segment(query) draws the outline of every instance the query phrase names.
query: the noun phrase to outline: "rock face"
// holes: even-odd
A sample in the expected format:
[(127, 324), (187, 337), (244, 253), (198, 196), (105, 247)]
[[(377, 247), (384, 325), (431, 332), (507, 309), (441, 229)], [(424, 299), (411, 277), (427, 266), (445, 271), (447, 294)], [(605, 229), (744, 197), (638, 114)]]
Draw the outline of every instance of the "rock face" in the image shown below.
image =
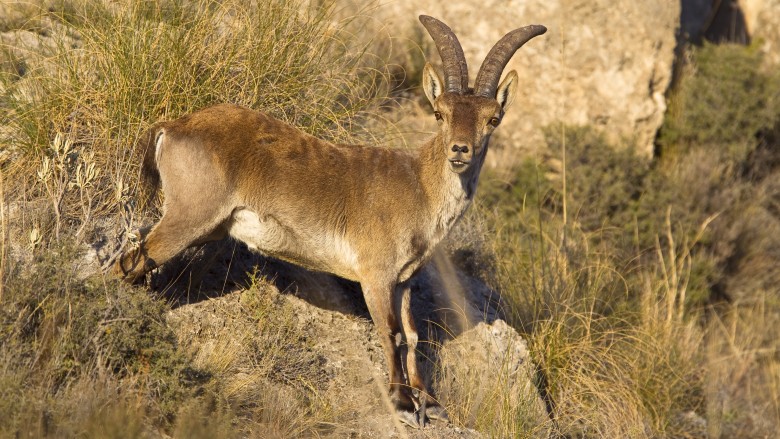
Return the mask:
[[(535, 385), (535, 372), (526, 343), (517, 332), (502, 320), (497, 320), (490, 324), (482, 322), (444, 345), (440, 353), (442, 375), (439, 392), (446, 398), (452, 394), (460, 395), (460, 400), (471, 402), (465, 405), (467, 413), (461, 414), (471, 422), (475, 419), (486, 418), (499, 422), (501, 417), (508, 416), (521, 420), (523, 433), (532, 437), (550, 437), (549, 427), (550, 421), (544, 404)], [(497, 404), (485, 403), (494, 398), (504, 398), (499, 410), (489, 413), (479, 413), (486, 406), (495, 408)]]
[[(488, 155), (489, 165), (516, 161), (519, 152), (534, 152), (544, 145), (544, 128), (552, 124), (592, 125), (601, 129), (612, 140), (635, 139), (640, 153), (650, 156), (653, 150), (653, 140), (661, 123), (666, 106), (664, 96), (671, 77), (676, 32), (680, 16), (680, 2), (665, 0), (501, 0), (442, 2), (430, 0), (397, 0), (378, 7), (374, 12), (379, 28), (399, 42), (392, 50), (405, 53), (404, 57), (420, 57), (416, 45), (422, 45), (429, 60), (439, 62), (433, 46), (417, 20), (419, 14), (433, 15), (449, 24), (459, 36), (468, 60), (472, 82), (484, 57), (495, 42), (508, 31), (530, 23), (544, 24), (549, 29), (546, 34), (531, 41), (514, 56), (507, 69), (516, 69), (521, 77), (519, 95), (494, 142), (494, 154)], [(779, 26), (770, 27), (780, 14), (772, 14), (780, 0), (746, 0), (745, 4), (756, 5), (748, 15), (761, 29), (778, 34)], [(361, 4), (352, 0), (344, 0), (338, 4), (347, 12), (361, 9)], [(15, 18), (4, 9), (0, 9), (0, 25)], [(2, 41), (9, 45), (9, 38), (26, 38), (28, 35), (6, 35)], [(767, 44), (778, 39), (767, 38)]]
[(653, 150), (653, 141), (666, 109), (664, 94), (670, 82), (674, 58), (675, 34), (680, 19), (680, 3), (667, 0), (634, 1), (630, 0), (488, 0), (480, 2), (440, 2), (428, 0), (398, 0), (378, 9), (376, 13), (392, 34), (399, 35), (399, 29), (409, 29), (407, 35), (418, 35), (429, 59), (438, 63), (438, 57), (427, 35), (420, 34), (417, 16), (423, 14), (435, 16), (450, 25), (459, 37), (468, 61), (472, 82), (484, 57), (496, 41), (507, 32), (527, 24), (543, 24), (549, 29), (546, 34), (531, 41), (519, 50), (507, 67), (518, 71), (520, 78), (519, 96), (506, 116), (501, 132), (510, 155), (494, 154), (487, 159), (496, 165), (521, 151), (533, 151), (544, 144), (543, 127), (560, 122), (576, 125), (592, 125), (601, 129), (612, 140), (635, 139), (639, 153), (650, 156)]
[(740, 0), (739, 4), (743, 10), (748, 32), (753, 39), (760, 39), (762, 51), (765, 53), (767, 63), (771, 65), (776, 65), (780, 63), (780, 0)]
[(718, 43), (725, 42), (746, 44), (752, 41), (757, 42), (765, 56), (765, 61), (770, 67), (780, 63), (780, 0), (736, 0), (727, 2), (711, 0), (682, 0), (682, 6), (679, 35), (682, 41), (698, 42), (705, 40)]

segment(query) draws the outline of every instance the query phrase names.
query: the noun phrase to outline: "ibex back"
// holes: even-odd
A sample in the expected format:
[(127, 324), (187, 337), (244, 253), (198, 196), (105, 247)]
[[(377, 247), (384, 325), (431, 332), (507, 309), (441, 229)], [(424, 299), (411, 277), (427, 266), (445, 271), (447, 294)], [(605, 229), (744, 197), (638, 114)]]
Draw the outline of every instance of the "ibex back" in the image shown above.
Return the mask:
[[(359, 282), (388, 361), (391, 397), (406, 423), (423, 426), (428, 418), (446, 418), (446, 411), (429, 395), (418, 368), (415, 350), (418, 338), (410, 307), (409, 278), (422, 266), (472, 201), (491, 135), (517, 92), (517, 74), (512, 70), (499, 86), (500, 74), (515, 51), (532, 38), (547, 31), (543, 26), (533, 25), (510, 32), (495, 45), (483, 62), (472, 89), (468, 85), (467, 67), (462, 48), (449, 26), (429, 16), (419, 17), (433, 39), (443, 60), (444, 81), (428, 63), (423, 70), (423, 86), (439, 124), (438, 133), (414, 154), (399, 150), (370, 147), (336, 145), (316, 138), (263, 113), (232, 105), (217, 105), (153, 127), (143, 137), (140, 145), (146, 149), (143, 171), (154, 186), (160, 185), (165, 196), (162, 218), (141, 241), (138, 247), (123, 254), (114, 266), (115, 273), (132, 282), (188, 247), (229, 236), (246, 243), (253, 250), (312, 269), (327, 272)], [(400, 331), (408, 349), (404, 359), (395, 338)]]

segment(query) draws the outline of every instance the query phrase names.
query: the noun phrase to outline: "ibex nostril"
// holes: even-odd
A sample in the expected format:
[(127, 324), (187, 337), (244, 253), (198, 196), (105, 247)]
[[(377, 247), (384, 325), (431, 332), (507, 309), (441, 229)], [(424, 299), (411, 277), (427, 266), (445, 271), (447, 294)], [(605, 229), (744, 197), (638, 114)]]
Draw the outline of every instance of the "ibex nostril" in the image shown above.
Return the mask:
[(451, 149), (453, 151), (451, 152), (459, 153), (457, 152), (464, 153), (468, 153), (469, 149), (468, 146), (464, 145), (460, 145), (454, 144)]

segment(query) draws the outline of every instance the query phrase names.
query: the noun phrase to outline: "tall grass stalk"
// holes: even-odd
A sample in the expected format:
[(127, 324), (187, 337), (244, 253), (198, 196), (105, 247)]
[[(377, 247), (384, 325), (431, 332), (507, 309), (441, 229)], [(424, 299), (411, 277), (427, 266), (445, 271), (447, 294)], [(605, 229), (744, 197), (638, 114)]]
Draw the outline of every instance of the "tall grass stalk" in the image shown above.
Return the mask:
[[(675, 422), (678, 415), (689, 410), (701, 410), (702, 366), (703, 353), (700, 347), (704, 332), (697, 325), (696, 313), (684, 308), (693, 251), (712, 219), (706, 220), (692, 239), (686, 238), (687, 232), (674, 230), (669, 219), (654, 251), (656, 259), (641, 265), (620, 260), (621, 253), (596, 240), (603, 232), (585, 232), (575, 218), (565, 222), (560, 211), (551, 210), (544, 187), (527, 188), (528, 198), (539, 200), (534, 206), (517, 209), (480, 210), (486, 216), (494, 237), (488, 242), (495, 255), (497, 282), (512, 324), (527, 336), (532, 355), (539, 366), (552, 402), (552, 414), (560, 434), (591, 437), (647, 437), (673, 435), (686, 429)], [(524, 175), (526, 182), (535, 180), (531, 175)], [(541, 175), (542, 170), (524, 170)], [(626, 265), (637, 267), (632, 271), (626, 271)]]
[[(87, 236), (90, 222), (133, 209), (131, 195), (137, 192), (137, 167), (141, 161), (133, 146), (143, 130), (155, 121), (174, 118), (214, 103), (230, 102), (262, 110), (305, 130), (335, 141), (358, 141), (370, 138), (362, 123), (386, 94), (386, 81), (366, 50), (371, 43), (359, 42), (357, 34), (366, 23), (359, 10), (351, 17), (335, 19), (332, 1), (317, 5), (304, 1), (265, 0), (260, 2), (197, 0), (190, 2), (152, 2), (136, 0), (120, 5), (105, 1), (65, 0), (53, 12), (41, 11), (54, 25), (47, 51), (21, 79), (3, 75), (7, 105), (12, 115), (8, 132), (13, 132), (12, 146), (19, 158), (6, 169), (14, 181), (27, 181), (29, 186), (52, 200), (55, 210), (50, 232), (56, 239), (63, 224), (74, 225), (80, 236)], [(71, 190), (71, 186), (50, 178), (37, 182), (29, 180), (49, 160), (58, 159), (49, 147), (56, 134), (70, 142), (60, 176), (70, 173), (76, 179), (76, 162), (90, 162), (96, 171), (88, 191)]]
[(0, 171), (0, 306), (3, 302), (4, 290), (4, 281), (7, 259), (7, 234), (6, 209), (3, 171)]

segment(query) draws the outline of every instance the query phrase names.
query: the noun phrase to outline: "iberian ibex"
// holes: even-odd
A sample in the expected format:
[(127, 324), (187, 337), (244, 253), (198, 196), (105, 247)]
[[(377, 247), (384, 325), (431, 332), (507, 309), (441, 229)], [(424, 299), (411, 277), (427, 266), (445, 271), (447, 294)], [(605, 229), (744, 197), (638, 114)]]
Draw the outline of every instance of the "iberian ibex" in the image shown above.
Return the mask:
[[(467, 65), (461, 45), (449, 27), (433, 17), (419, 17), (433, 39), (443, 62), (444, 81), (428, 63), (423, 70), (423, 86), (439, 125), (437, 134), (412, 154), (402, 150), (332, 144), (309, 135), (266, 114), (232, 105), (217, 105), (153, 127), (143, 136), (140, 146), (147, 149), (142, 170), (155, 187), (160, 184), (165, 197), (162, 218), (141, 241), (138, 247), (124, 253), (114, 265), (114, 272), (132, 282), (189, 246), (230, 236), (247, 244), (249, 248), (276, 258), (359, 282), (388, 361), (391, 397), (406, 421), (424, 426), (427, 418), (447, 417), (445, 410), (430, 397), (419, 371), (415, 350), (418, 337), (410, 309), (410, 278), (425, 262), (472, 201), (491, 135), (501, 121), (516, 92), (518, 75), (512, 70), (499, 85), (500, 74), (517, 49), (533, 37), (543, 34), (547, 28), (536, 24), (509, 32), (491, 49), (480, 69), (473, 88), (469, 87)], [(399, 332), (408, 347), (404, 359), (395, 340)]]

